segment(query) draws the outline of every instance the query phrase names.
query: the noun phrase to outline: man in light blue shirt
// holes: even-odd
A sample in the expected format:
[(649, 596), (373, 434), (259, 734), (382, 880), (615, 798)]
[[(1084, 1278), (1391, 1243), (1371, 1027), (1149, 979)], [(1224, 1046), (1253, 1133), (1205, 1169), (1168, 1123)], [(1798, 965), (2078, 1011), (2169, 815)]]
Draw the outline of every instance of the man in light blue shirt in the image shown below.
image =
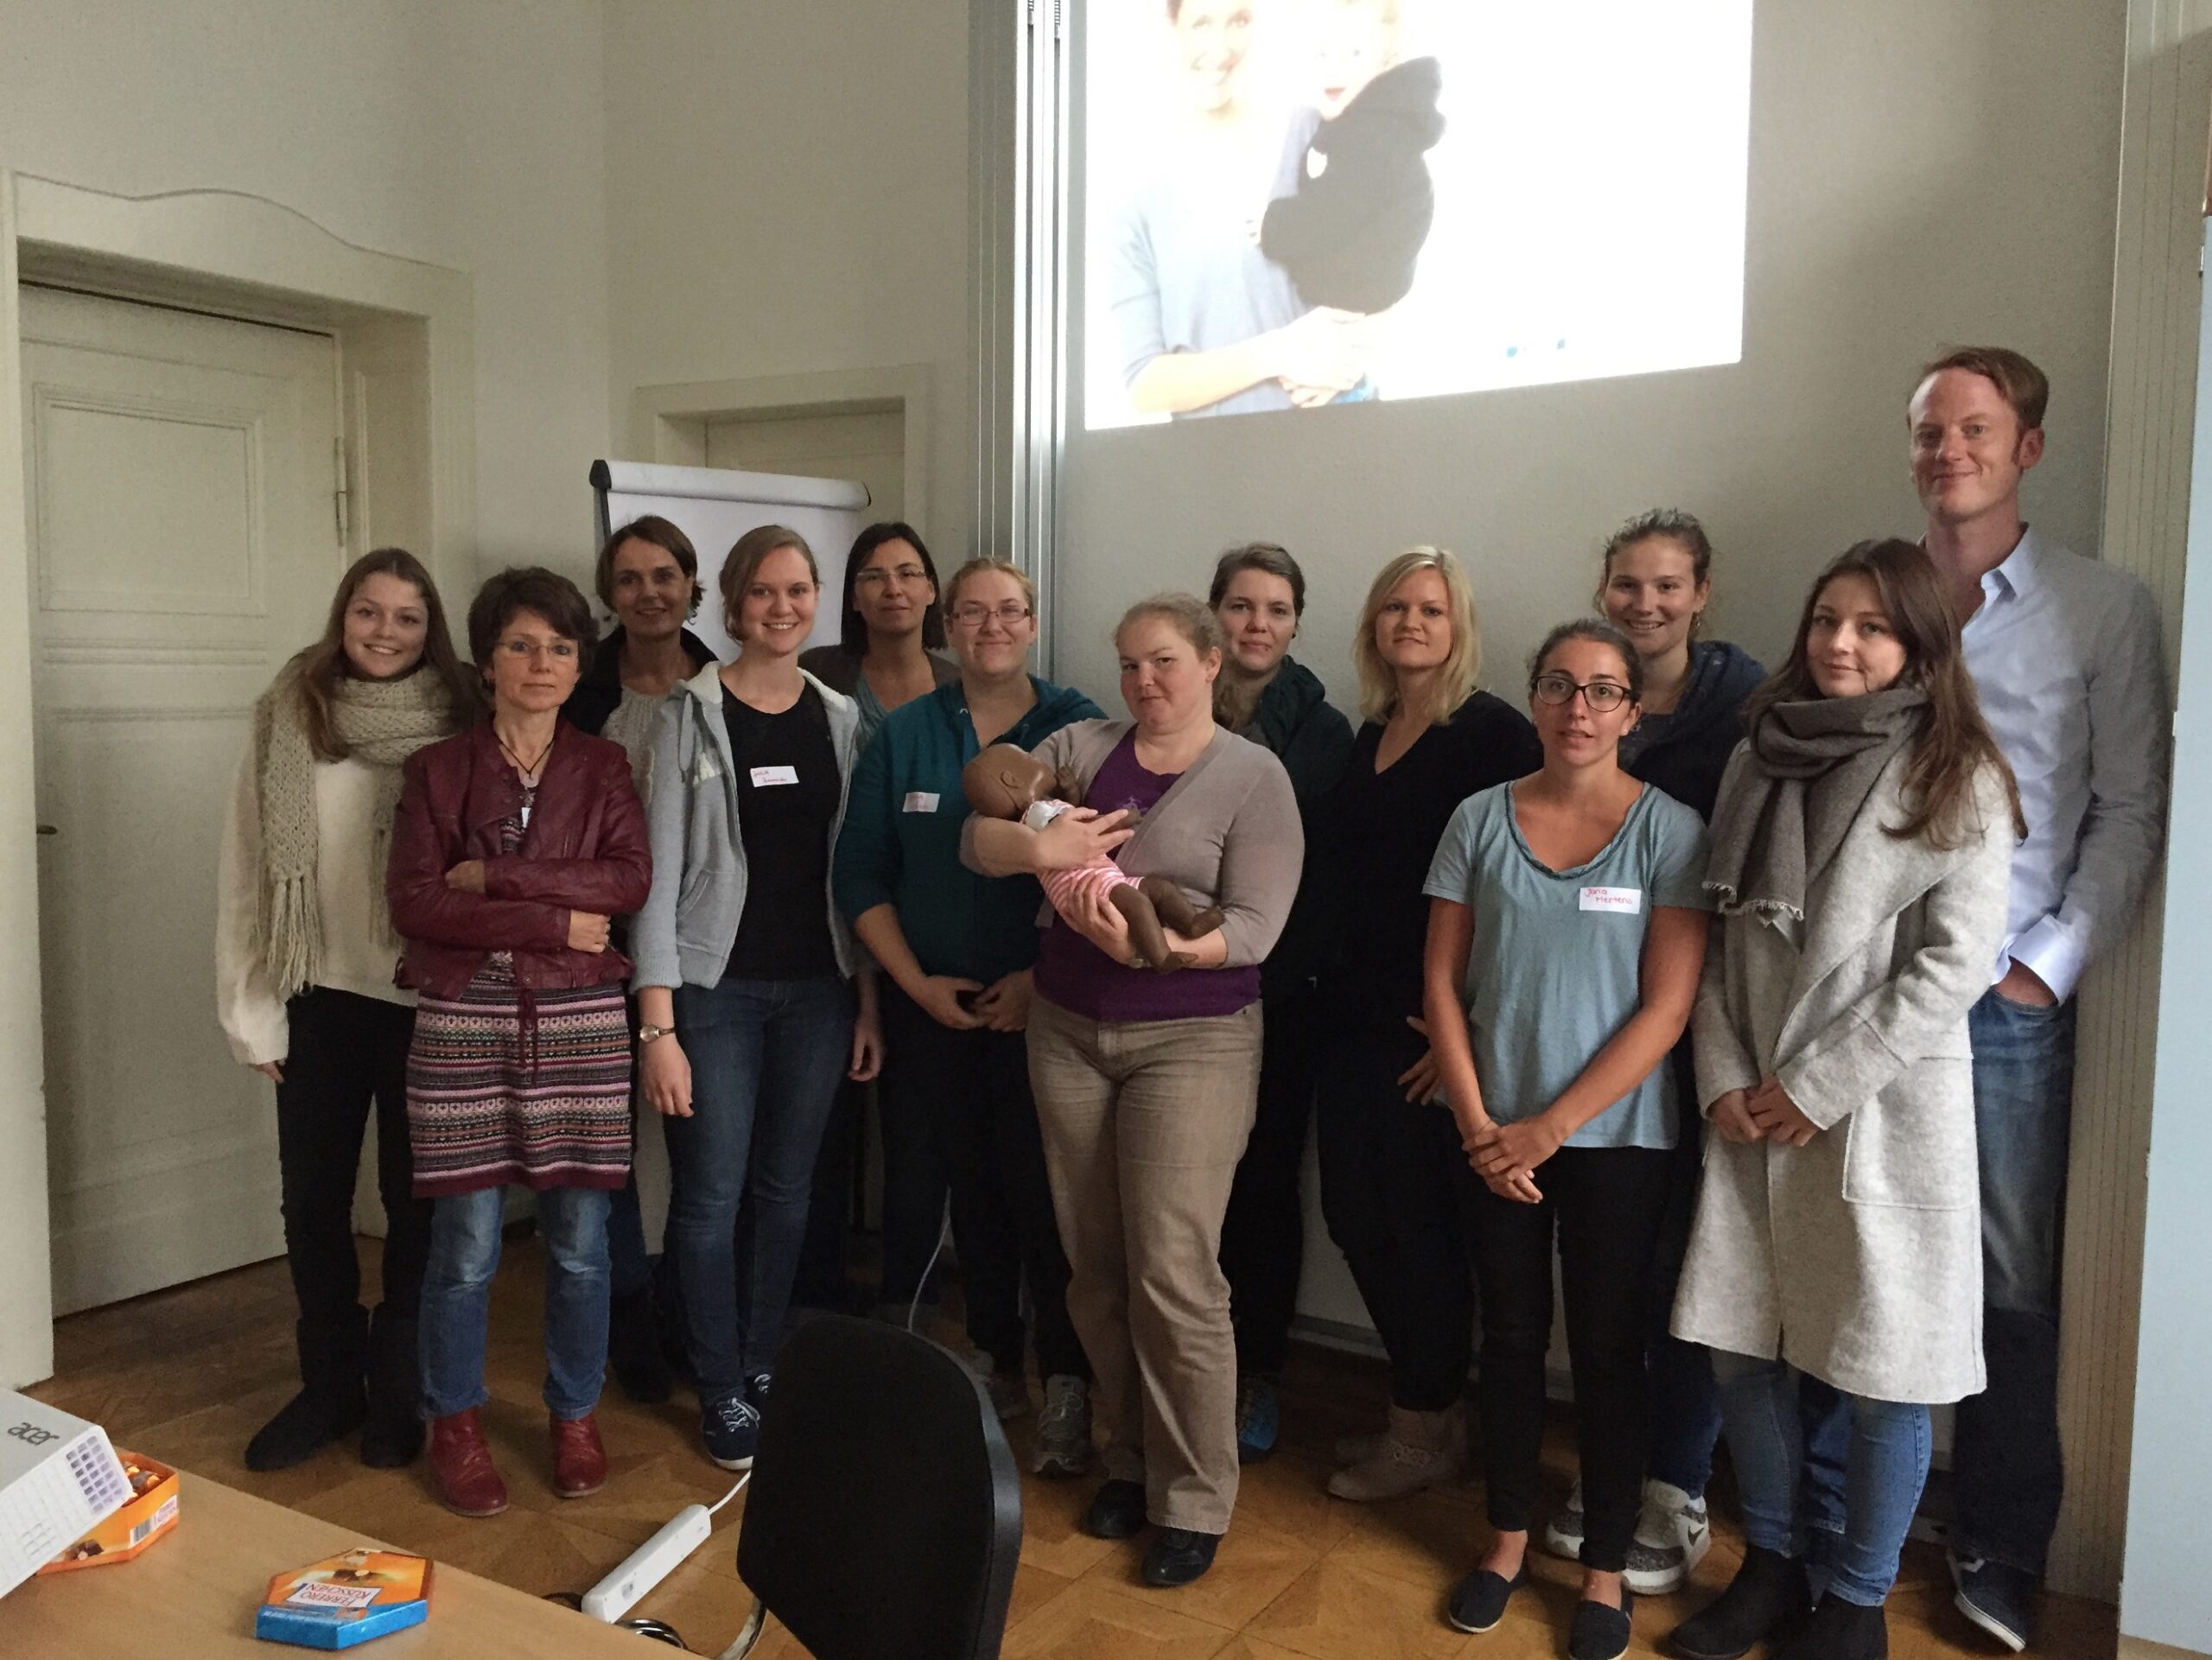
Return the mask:
[(2163, 835), (2170, 708), (2156, 602), (2133, 575), (2070, 552), (2021, 520), (2020, 480), (2042, 456), (2048, 381), (2030, 360), (2004, 348), (1961, 348), (1925, 368), (1909, 405), (1912, 478), (1928, 516), (1924, 545), (1949, 588), (1984, 715), (2017, 777), (2029, 832), (2013, 858), (2007, 941), (1971, 1019), (1985, 1255), (1986, 1391), (1959, 1406), (1953, 1461), (1956, 1522), (1951, 1556), (1959, 1609), (2016, 1651), (2030, 1640), (2033, 1593), (2057, 1518), (2063, 1484), (2056, 1411), (2060, 1229), (2068, 1160), (2074, 1053), (2074, 994), (2088, 966), (2126, 933), (2155, 864)]

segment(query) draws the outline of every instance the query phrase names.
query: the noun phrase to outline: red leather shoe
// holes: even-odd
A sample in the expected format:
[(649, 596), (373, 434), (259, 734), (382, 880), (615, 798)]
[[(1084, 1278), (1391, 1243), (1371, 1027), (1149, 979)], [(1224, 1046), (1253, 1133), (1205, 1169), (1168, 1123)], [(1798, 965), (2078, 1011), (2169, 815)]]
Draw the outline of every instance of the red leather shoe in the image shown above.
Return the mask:
[(492, 1461), (477, 1411), (472, 1409), (434, 1420), (429, 1436), (429, 1463), (438, 1498), (448, 1509), (463, 1517), (481, 1517), (499, 1514), (508, 1507), (508, 1493)]
[(554, 1483), (556, 1492), (564, 1498), (582, 1498), (598, 1491), (606, 1484), (607, 1457), (593, 1415), (574, 1420), (550, 1419), (554, 1455)]

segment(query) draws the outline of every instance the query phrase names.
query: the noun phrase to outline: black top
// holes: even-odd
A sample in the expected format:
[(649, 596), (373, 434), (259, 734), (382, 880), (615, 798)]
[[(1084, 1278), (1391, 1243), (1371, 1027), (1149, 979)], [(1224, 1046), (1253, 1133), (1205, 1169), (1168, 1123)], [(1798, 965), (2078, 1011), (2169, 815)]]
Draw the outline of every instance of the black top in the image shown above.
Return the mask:
[(1323, 997), (1338, 1016), (1394, 1028), (1422, 1010), (1422, 965), (1430, 903), (1422, 891), (1438, 845), (1453, 812), (1470, 795), (1538, 771), (1543, 754), (1529, 718), (1493, 696), (1478, 690), (1446, 723), (1430, 728), (1384, 773), (1374, 767), (1383, 726), (1370, 721), (1357, 735), (1344, 775), (1324, 816), (1338, 921), (1319, 975)]
[[(626, 631), (619, 625), (598, 642), (589, 669), (581, 678), (563, 708), (562, 715), (582, 731), (601, 736), (607, 719), (621, 702), (620, 662)], [(702, 639), (687, 628), (681, 631), (682, 643), (692, 675), (715, 659), (712, 652)]]
[(1633, 777), (1651, 784), (1710, 820), (1726, 762), (1744, 735), (1743, 710), (1749, 697), (1765, 676), (1760, 665), (1738, 647), (1726, 641), (1693, 642), (1689, 675), (1675, 709), (1665, 715), (1646, 714), (1620, 746), (1619, 765)]
[(1442, 78), (1437, 59), (1422, 56), (1378, 74), (1335, 118), (1322, 122), (1310, 141), (1312, 155), (1292, 157), (1298, 188), (1268, 205), (1262, 221), (1261, 251), (1291, 277), (1306, 304), (1378, 313), (1404, 298), (1413, 285), (1417, 262), (1433, 221), (1435, 195), (1425, 155), (1443, 136), (1445, 122), (1438, 108)]
[(820, 693), (809, 684), (791, 708), (779, 714), (763, 714), (723, 689), (723, 711), (737, 772), (738, 820), (747, 872), (747, 898), (724, 976), (760, 979), (791, 979), (839, 973), (826, 906), (832, 837), (842, 789), (826, 711)]
[(1320, 851), (1319, 817), (1327, 799), (1340, 781), (1353, 741), (1346, 719), (1326, 703), (1325, 691), (1317, 676), (1287, 658), (1262, 692), (1244, 735), (1275, 753), (1290, 778), (1305, 832), (1306, 853), (1300, 889), (1278, 942), (1262, 965), (1262, 995), (1290, 990), (1311, 982), (1324, 946), (1332, 906), (1328, 894), (1327, 868)]

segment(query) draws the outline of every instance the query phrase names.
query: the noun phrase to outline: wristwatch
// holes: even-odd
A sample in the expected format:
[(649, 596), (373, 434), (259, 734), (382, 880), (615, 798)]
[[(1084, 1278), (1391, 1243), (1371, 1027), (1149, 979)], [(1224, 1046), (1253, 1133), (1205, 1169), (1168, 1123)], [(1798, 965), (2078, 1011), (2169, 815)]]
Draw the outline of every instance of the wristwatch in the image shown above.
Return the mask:
[(641, 1047), (665, 1036), (672, 1034), (675, 1030), (674, 1027), (641, 1023), (638, 1029), (638, 1041)]

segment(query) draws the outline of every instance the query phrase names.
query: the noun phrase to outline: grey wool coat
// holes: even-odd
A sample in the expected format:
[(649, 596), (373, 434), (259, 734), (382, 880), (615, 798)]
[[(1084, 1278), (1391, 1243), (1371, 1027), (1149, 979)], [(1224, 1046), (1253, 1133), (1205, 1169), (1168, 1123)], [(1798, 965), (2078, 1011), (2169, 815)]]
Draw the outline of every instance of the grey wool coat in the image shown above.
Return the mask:
[[(1773, 1075), (1821, 1132), (1803, 1148), (1733, 1144), (1709, 1133), (1700, 1199), (1671, 1324), (1676, 1336), (1717, 1349), (1785, 1362), (1847, 1393), (1889, 1401), (1936, 1403), (1958, 1400), (1982, 1389), (1982, 1266), (1968, 1009), (1987, 989), (2004, 934), (2014, 832), (2000, 778), (1991, 767), (1976, 781), (1977, 830), (1950, 851), (1884, 833), (1904, 817), (1900, 789), (1909, 750), (1885, 768), (1830, 863), (1808, 886), (1804, 921), (1735, 911), (1713, 929), (1693, 1020), (1700, 1106)], [(1740, 744), (1721, 786), (1724, 798), (1752, 763)]]

